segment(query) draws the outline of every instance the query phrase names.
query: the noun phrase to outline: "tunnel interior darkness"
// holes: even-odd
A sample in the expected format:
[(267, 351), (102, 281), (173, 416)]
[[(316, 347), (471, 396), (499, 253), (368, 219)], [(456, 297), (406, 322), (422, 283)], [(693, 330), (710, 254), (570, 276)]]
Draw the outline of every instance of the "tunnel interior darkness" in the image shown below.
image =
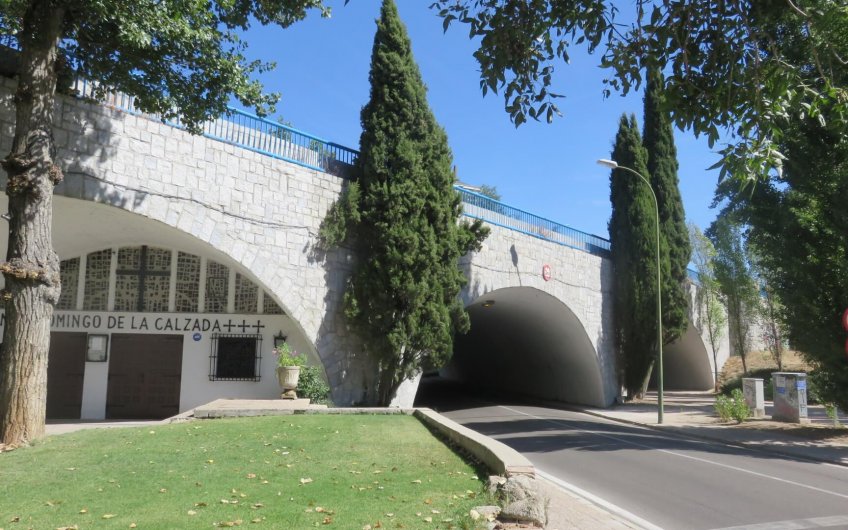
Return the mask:
[(710, 356), (702, 339), (696, 328), (690, 323), (684, 335), (678, 340), (664, 348), (663, 362), (664, 370), (664, 388), (671, 390), (712, 390), (714, 385), (712, 367), (710, 360)]
[(525, 395), (543, 399), (605, 407), (603, 381), (595, 349), (581, 323), (572, 311), (560, 300), (538, 289), (527, 287), (510, 287), (486, 293), (466, 307), (472, 324), (468, 334), (455, 336), (453, 358), (442, 371), (443, 376), (459, 380), (467, 385), (506, 395)]

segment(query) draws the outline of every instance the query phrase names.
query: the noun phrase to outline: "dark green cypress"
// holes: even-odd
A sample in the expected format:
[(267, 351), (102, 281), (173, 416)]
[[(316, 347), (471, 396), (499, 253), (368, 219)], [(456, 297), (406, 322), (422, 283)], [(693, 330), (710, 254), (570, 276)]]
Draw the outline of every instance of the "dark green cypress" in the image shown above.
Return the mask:
[(643, 142), (648, 154), (647, 168), (658, 203), (660, 223), (662, 284), (663, 344), (671, 343), (682, 336), (688, 325), (689, 299), (687, 287), (687, 268), (691, 258), (691, 247), (685, 220), (685, 215), (678, 184), (678, 163), (669, 113), (663, 106), (663, 75), (655, 68), (648, 71), (648, 82), (644, 99), (644, 129)]
[(460, 196), (453, 188), (452, 157), (445, 132), (437, 123), (426, 101), (426, 89), (412, 54), (410, 41), (393, 0), (384, 0), (373, 46), (370, 76), (370, 99), (361, 112), (362, 131), (358, 164), (359, 184), (358, 221), (353, 230), (359, 260), (345, 296), (346, 313), (362, 340), (365, 350), (374, 357), (379, 369), (375, 400), (384, 405), (390, 401), (400, 383), (426, 366), (441, 367), (451, 355), (454, 332), (466, 332), (470, 322), (458, 295), (466, 280), (458, 266), (459, 258), (472, 249), (478, 248), (488, 231), (479, 224), (457, 223), (461, 212)]
[[(630, 398), (639, 396), (656, 359), (656, 219), (654, 203), (646, 182), (629, 172), (621, 169), (613, 169), (610, 178), (612, 213), (609, 223), (613, 269), (614, 316), (615, 337), (622, 380)], [(612, 155), (618, 165), (630, 168), (647, 177), (647, 155), (643, 146), (635, 117), (622, 115)]]

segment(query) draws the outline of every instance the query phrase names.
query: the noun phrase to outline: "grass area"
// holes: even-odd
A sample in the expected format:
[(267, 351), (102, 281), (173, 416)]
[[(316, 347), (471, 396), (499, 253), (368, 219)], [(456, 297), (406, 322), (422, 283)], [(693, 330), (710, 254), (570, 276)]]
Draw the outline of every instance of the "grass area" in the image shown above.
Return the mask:
[(375, 528), (474, 528), (467, 515), (471, 507), (487, 503), (474, 469), (436, 438), (415, 418), (401, 415), (383, 416), (342, 415), (298, 416), (199, 421), (146, 428), (92, 430), (51, 437), (33, 447), (0, 454), (0, 528), (137, 528), (141, 529), (204, 528), (242, 526), (294, 529), (321, 527), (352, 529)]

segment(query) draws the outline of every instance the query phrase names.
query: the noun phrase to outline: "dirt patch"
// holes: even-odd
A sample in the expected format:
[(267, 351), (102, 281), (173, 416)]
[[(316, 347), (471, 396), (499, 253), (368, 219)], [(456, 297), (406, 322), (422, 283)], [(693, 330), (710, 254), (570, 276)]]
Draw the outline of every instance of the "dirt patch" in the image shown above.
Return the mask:
[[(777, 371), (777, 364), (773, 359), (770, 353), (766, 351), (757, 351), (748, 353), (745, 359), (749, 373), (754, 370), (769, 369)], [(783, 371), (796, 372), (809, 372), (811, 368), (809, 364), (804, 360), (801, 353), (793, 350), (786, 350), (783, 355)], [(724, 385), (728, 381), (742, 377), (743, 373), (742, 358), (734, 355), (729, 358), (724, 365), (719, 376), (720, 385)]]

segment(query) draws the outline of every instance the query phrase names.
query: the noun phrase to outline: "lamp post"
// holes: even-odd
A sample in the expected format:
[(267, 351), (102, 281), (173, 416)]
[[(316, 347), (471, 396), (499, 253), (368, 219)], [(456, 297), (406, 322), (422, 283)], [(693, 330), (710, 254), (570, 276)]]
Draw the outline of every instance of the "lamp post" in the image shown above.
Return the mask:
[(600, 159), (596, 162), (602, 166), (612, 169), (621, 169), (636, 175), (648, 186), (654, 203), (656, 216), (656, 256), (657, 278), (657, 340), (658, 354), (657, 358), (658, 366), (658, 425), (663, 423), (664, 408), (663, 367), (662, 324), (661, 283), (660, 254), (659, 211), (657, 199), (654, 191), (650, 183), (642, 174), (631, 168), (624, 166), (620, 166), (616, 161), (607, 159)]

